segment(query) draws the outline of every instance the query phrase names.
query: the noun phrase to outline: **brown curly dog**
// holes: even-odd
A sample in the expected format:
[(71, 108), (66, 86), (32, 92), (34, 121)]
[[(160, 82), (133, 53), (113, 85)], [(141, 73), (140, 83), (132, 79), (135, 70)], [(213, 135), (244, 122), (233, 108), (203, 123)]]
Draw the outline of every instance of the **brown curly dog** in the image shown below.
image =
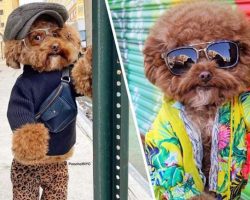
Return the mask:
[[(79, 53), (81, 50), (79, 33), (72, 27), (66, 25), (62, 28), (58, 28), (57, 24), (50, 16), (42, 15), (33, 23), (29, 32), (30, 32), (24, 40), (10, 40), (5, 42), (5, 50), (6, 64), (13, 68), (20, 68), (20, 63), (22, 64), (31, 66), (35, 71), (42, 72), (59, 71), (70, 64), (75, 62), (74, 66), (71, 73), (76, 92), (81, 95), (92, 96), (92, 48), (88, 47), (85, 51), (83, 56), (78, 59)], [(27, 140), (25, 135), (33, 133), (37, 135), (37, 131), (33, 130), (41, 130), (42, 134), (44, 132), (41, 128), (42, 124), (27, 124), (17, 131), (24, 134), (14, 134), (13, 143), (13, 151), (19, 161), (23, 161), (24, 157), (39, 157), (44, 156), (48, 149), (47, 145), (40, 145), (48, 142), (48, 136), (44, 134), (44, 137), (38, 137), (33, 140)], [(54, 36), (52, 37), (41, 38), (44, 37), (39, 31), (39, 30), (50, 29), (56, 31), (49, 33)], [(61, 158), (65, 161), (65, 156), (69, 157), (66, 155), (58, 157), (53, 157), (53, 160), (57, 160)], [(27, 152), (19, 148), (28, 145)], [(25, 145), (20, 145), (23, 141)], [(70, 151), (69, 156), (72, 154)], [(28, 161), (32, 163), (34, 161)]]
[(76, 139), (76, 118), (72, 119), (60, 133), (52, 133), (44, 123), (36, 119), (35, 115), (38, 111), (41, 104), (61, 82), (61, 71), (69, 65), (73, 67), (70, 71), (71, 82), (70, 87), (73, 101), (77, 95), (83, 95), (92, 97), (92, 48), (88, 47), (83, 53), (84, 55), (79, 58), (81, 47), (79, 33), (72, 27), (65, 24), (60, 28), (58, 24), (51, 16), (45, 15), (41, 15), (35, 20), (24, 39), (16, 40), (9, 40), (5, 41), (5, 50), (6, 64), (11, 67), (16, 69), (20, 68), (20, 64), (24, 65), (22, 74), (17, 80), (12, 90), (8, 111), (8, 118), (13, 131), (12, 148), (14, 159), (12, 164), (11, 175), (13, 186), (13, 199), (17, 200), (32, 199), (38, 199), (39, 195), (39, 187), (43, 188), (42, 199), (56, 199), (67, 200), (68, 170), (66, 160), (71, 157), (73, 153), (73, 149)]
[[(208, 181), (210, 167), (211, 135), (216, 112), (219, 106), (231, 99), (233, 96), (238, 95), (250, 87), (250, 25), (243, 13), (236, 9), (233, 9), (228, 5), (212, 2), (198, 2), (180, 5), (169, 10), (162, 16), (157, 21), (151, 30), (149, 35), (145, 43), (144, 53), (145, 71), (146, 77), (154, 84), (161, 89), (165, 96), (180, 102), (185, 106), (185, 111), (187, 115), (201, 134), (203, 150), (202, 170)], [(239, 53), (240, 57), (237, 65), (228, 69), (222, 69), (218, 67), (218, 63), (211, 59), (207, 59), (207, 55), (202, 50), (198, 52), (199, 56), (197, 61), (188, 66), (189, 69), (179, 75), (172, 74), (163, 57), (162, 54), (177, 48), (195, 44), (195, 49), (202, 49), (207, 46), (203, 43), (218, 41), (221, 40), (229, 40), (239, 43)], [(204, 194), (198, 197), (192, 199), (207, 199), (212, 198)], [(177, 66), (177, 62), (185, 62), (185, 58), (181, 60), (174, 58), (176, 63), (172, 64)], [(205, 192), (209, 189), (207, 183), (205, 188)]]

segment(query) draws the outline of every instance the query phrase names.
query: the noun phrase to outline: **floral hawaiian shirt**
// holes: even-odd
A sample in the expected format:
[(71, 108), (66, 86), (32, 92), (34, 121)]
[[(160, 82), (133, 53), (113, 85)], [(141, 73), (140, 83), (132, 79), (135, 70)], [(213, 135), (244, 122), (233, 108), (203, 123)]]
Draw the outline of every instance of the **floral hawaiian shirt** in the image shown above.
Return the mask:
[[(176, 108), (176, 102), (174, 101), (165, 99), (151, 129), (146, 135), (145, 143), (146, 155), (151, 177), (151, 182), (154, 188), (155, 195), (156, 199), (184, 200), (200, 194), (204, 189), (205, 181), (204, 176), (201, 171), (197, 159), (199, 157), (197, 151), (198, 147), (194, 147), (193, 139), (191, 139), (192, 133), (187, 128), (187, 124), (180, 109)], [(212, 136), (211, 167), (210, 173), (209, 188), (217, 193), (217, 199), (230, 200), (239, 199), (241, 190), (246, 184), (246, 180), (242, 178), (241, 170), (246, 160), (246, 143), (245, 138), (250, 129), (250, 92), (245, 92), (238, 97), (234, 97), (230, 102), (226, 103), (219, 108), (214, 129)]]

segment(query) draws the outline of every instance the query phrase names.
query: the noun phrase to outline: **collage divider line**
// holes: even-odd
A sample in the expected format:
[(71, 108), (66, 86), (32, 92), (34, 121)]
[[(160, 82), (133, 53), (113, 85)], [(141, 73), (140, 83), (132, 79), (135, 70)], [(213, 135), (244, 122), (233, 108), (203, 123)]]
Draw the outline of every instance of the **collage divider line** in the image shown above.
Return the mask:
[(143, 158), (143, 160), (146, 172), (150, 190), (151, 190), (151, 194), (153, 199), (156, 200), (151, 182), (148, 168), (145, 155), (144, 149), (142, 145), (139, 128), (138, 125), (132, 100), (131, 94), (130, 94), (127, 80), (126, 75), (125, 69), (123, 63), (122, 57), (121, 56), (120, 49), (116, 35), (115, 29), (114, 26), (112, 19), (111, 11), (108, 2), (108, 0), (105, 0), (105, 2), (109, 18), (113, 35), (117, 51), (118, 57), (119, 58), (122, 72), (126, 90), (127, 92), (129, 103), (131, 110), (133, 120), (135, 124), (135, 128), (137, 133), (137, 138), (139, 142), (140, 148)]

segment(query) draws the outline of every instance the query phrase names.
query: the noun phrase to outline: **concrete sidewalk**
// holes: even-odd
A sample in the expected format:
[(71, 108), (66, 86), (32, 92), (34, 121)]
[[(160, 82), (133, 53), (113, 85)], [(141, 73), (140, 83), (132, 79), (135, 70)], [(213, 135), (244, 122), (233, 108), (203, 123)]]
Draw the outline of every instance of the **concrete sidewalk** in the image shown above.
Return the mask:
[[(10, 169), (12, 160), (11, 145), (12, 132), (11, 132), (6, 116), (8, 102), (11, 90), (14, 83), (21, 72), (21, 70), (15, 70), (11, 68), (6, 67), (4, 62), (0, 60), (0, 103), (1, 101), (0, 110), (0, 200), (12, 200), (12, 188), (10, 178)], [(88, 136), (83, 132), (81, 127), (79, 127), (79, 124), (83, 124), (82, 117), (78, 117), (77, 136), (77, 142), (75, 146), (75, 152), (73, 157), (69, 161), (69, 187), (68, 200), (89, 200), (93, 199), (93, 162), (92, 154), (93, 156), (92, 142)], [(89, 126), (88, 129), (90, 131), (93, 129)], [(91, 133), (88, 134), (92, 135)]]

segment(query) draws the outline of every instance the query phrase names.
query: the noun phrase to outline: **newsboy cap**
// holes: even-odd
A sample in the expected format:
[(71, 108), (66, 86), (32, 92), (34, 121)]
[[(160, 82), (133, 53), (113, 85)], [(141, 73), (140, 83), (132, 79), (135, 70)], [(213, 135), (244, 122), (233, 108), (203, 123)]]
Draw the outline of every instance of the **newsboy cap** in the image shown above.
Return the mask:
[(68, 18), (68, 13), (65, 7), (62, 5), (54, 3), (28, 3), (30, 4), (25, 4), (17, 8), (9, 15), (4, 33), (4, 38), (3, 36), (4, 41), (9, 40), (17, 40), (25, 38), (35, 20), (40, 16), (43, 15), (48, 15), (54, 19), (58, 23), (59, 27), (62, 27), (65, 22)]

